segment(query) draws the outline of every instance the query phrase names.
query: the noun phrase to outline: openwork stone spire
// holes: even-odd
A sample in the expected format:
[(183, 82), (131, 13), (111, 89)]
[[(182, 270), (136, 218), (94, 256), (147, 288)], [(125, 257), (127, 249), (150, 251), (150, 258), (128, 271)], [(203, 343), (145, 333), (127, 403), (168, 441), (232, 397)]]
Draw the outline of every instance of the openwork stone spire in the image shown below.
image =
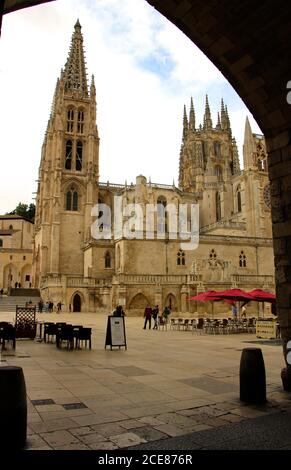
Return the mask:
[(83, 97), (88, 97), (88, 90), (86, 73), (84, 53), (83, 44), (83, 37), (81, 31), (81, 25), (77, 19), (72, 37), (70, 49), (67, 61), (65, 65), (64, 74), (65, 93), (73, 93), (77, 92), (79, 94)]
[(191, 97), (190, 109), (189, 120), (189, 130), (195, 132), (195, 114), (193, 102), (193, 98)]
[(221, 126), (220, 115), (218, 111), (217, 123), (216, 128), (217, 130), (221, 130)]
[(240, 173), (240, 164), (238, 150), (236, 140), (235, 138), (232, 138), (232, 152), (233, 158), (232, 162), (233, 170), (233, 174), (237, 174)]
[(187, 117), (186, 106), (184, 105), (183, 122), (183, 139), (182, 137), (183, 143), (188, 135), (189, 125)]
[(208, 130), (212, 129), (212, 121), (210, 109), (208, 99), (208, 95), (206, 95), (205, 111), (204, 116), (203, 126), (204, 130)]
[(227, 130), (227, 125), (228, 125), (227, 121), (227, 117), (226, 115), (224, 103), (223, 99), (221, 99), (221, 114), (220, 112), (221, 120), (221, 126), (222, 130)]

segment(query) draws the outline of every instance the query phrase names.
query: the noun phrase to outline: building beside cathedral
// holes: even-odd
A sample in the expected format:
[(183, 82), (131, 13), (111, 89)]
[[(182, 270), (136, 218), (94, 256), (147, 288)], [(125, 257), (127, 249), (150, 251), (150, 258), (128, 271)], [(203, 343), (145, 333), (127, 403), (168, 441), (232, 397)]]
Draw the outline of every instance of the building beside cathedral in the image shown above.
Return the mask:
[[(204, 311), (209, 306), (187, 301), (188, 297), (204, 290), (237, 287), (247, 290), (255, 288), (274, 289), (274, 273), (270, 205), (270, 191), (267, 168), (267, 155), (263, 136), (253, 134), (248, 120), (246, 120), (243, 155), (244, 169), (240, 168), (237, 145), (233, 136), (227, 106), (222, 102), (215, 126), (213, 122), (207, 96), (203, 124), (196, 124), (193, 102), (191, 98), (189, 116), (184, 108), (182, 145), (180, 155), (179, 186), (153, 183), (140, 174), (135, 184), (123, 185), (99, 182), (99, 137), (96, 121), (96, 93), (93, 75), (89, 87), (87, 82), (81, 26), (78, 20), (75, 25), (68, 58), (57, 82), (50, 116), (42, 148), (36, 206), (33, 260), (33, 284), (40, 288), (43, 299), (63, 303), (65, 309), (96, 312), (100, 309), (111, 311), (116, 304), (121, 304), (129, 314), (143, 313), (145, 306), (158, 304), (161, 310), (167, 304), (175, 311), (186, 312)], [(196, 250), (181, 250), (181, 240), (170, 237), (169, 222), (166, 214), (164, 239), (156, 237), (162, 214), (156, 213), (154, 234), (151, 239), (125, 237), (123, 233), (110, 239), (92, 237), (91, 226), (103, 216), (95, 207), (97, 203), (110, 207), (114, 218), (114, 201), (118, 195), (123, 206), (137, 204), (145, 210), (148, 204), (173, 205), (177, 207), (181, 204), (198, 204), (200, 211), (200, 241)], [(217, 309), (225, 312), (226, 304), (219, 303)], [(100, 223), (99, 232), (105, 228)], [(129, 218), (123, 215), (123, 223)]]
[(2, 288), (5, 293), (11, 288), (14, 288), (19, 282), (22, 288), (30, 288), (32, 281), (31, 275), (32, 271), (33, 243), (33, 223), (29, 220), (17, 215), (2, 215), (0, 218), (0, 291)]

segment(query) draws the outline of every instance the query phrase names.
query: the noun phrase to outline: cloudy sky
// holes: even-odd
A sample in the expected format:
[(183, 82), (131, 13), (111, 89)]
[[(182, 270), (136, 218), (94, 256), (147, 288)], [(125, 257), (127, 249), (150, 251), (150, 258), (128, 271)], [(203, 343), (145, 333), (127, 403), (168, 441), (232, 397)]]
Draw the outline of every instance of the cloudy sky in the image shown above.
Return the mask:
[(228, 106), (233, 132), (237, 140), (241, 157), (245, 117), (248, 115), (254, 132), (261, 132), (251, 115), (239, 97), (222, 75), (189, 39), (143, 0), (59, 0), (4, 16), (0, 44), (0, 129), (1, 151), (0, 190), (0, 214), (13, 210), (18, 202), (31, 203), (36, 186), (41, 147), (49, 115), (56, 80), (66, 61), (74, 25), (78, 17), (82, 26), (87, 63), (88, 78), (94, 73), (97, 92), (97, 123), (101, 140), (100, 153), (100, 181), (110, 181), (115, 183), (134, 182), (137, 175), (142, 174), (154, 182), (169, 184), (178, 181), (178, 160), (181, 141), (183, 104), (189, 109), (190, 97), (193, 96), (198, 125), (202, 119), (207, 92), (215, 125), (222, 96)]

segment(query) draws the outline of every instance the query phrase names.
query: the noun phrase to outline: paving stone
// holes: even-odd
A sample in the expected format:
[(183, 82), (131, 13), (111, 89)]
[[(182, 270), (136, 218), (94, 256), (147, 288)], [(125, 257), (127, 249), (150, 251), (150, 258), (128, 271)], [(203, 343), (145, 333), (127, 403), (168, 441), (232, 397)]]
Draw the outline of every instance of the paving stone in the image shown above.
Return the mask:
[(119, 374), (123, 375), (127, 377), (137, 376), (150, 375), (154, 375), (153, 372), (134, 366), (122, 366), (112, 370)]
[(193, 421), (191, 418), (174, 413), (164, 413), (166, 414), (161, 414), (157, 416), (157, 419), (165, 423), (170, 424), (178, 425), (180, 427), (184, 427), (191, 426), (193, 425)]
[(120, 448), (128, 447), (134, 445), (140, 444), (141, 443), (146, 442), (146, 440), (138, 435), (132, 432), (121, 434), (119, 435), (111, 436), (110, 440), (114, 443)]
[(81, 416), (72, 417), (72, 420), (78, 424), (80, 426), (84, 425), (84, 426), (88, 425), (90, 426), (91, 425), (100, 424), (108, 422), (119, 421), (125, 418), (124, 414), (117, 412), (116, 413), (112, 413), (107, 415), (93, 414)]
[(225, 411), (233, 410), (231, 409), (237, 408), (237, 403), (218, 403), (214, 405), (213, 405), (215, 409)]
[[(129, 430), (133, 428), (143, 427), (146, 421), (142, 421), (142, 419), (135, 420), (133, 419), (128, 419), (130, 420), (125, 420), (117, 423), (123, 428)], [(143, 418), (146, 419), (148, 418)], [(149, 424), (151, 424), (150, 422)]]
[(145, 427), (136, 428), (131, 430), (131, 431), (147, 441), (154, 441), (159, 439), (163, 439), (168, 437), (167, 434), (163, 433), (152, 427), (148, 426), (143, 426)]
[(231, 423), (240, 422), (244, 420), (245, 418), (241, 416), (231, 414), (227, 414), (223, 416), (220, 418), (224, 421), (226, 421)]
[(116, 444), (110, 441), (101, 441), (95, 444), (91, 444), (89, 447), (93, 450), (115, 450), (119, 448)]
[(236, 408), (232, 410), (232, 414), (233, 414), (245, 417), (246, 418), (253, 418), (262, 416), (266, 415), (266, 412), (265, 412), (243, 407), (245, 408)]
[(208, 416), (219, 417), (224, 415), (228, 413), (227, 412), (226, 410), (220, 410), (210, 406), (206, 409), (204, 409), (204, 411)]
[(101, 435), (96, 432), (91, 433), (86, 435), (80, 435), (78, 436), (81, 442), (82, 441), (84, 443), (89, 445), (94, 444), (101, 441), (104, 441), (104, 436)]
[(51, 405), (47, 405), (35, 406), (36, 411), (40, 413), (51, 412), (60, 412), (64, 411), (64, 410), (62, 405), (52, 404)]
[(35, 435), (29, 435), (27, 439), (26, 448), (27, 450), (45, 448), (43, 447), (48, 447), (49, 450), (51, 450), (51, 448), (43, 438), (37, 434), (33, 434)]
[(27, 420), (29, 424), (42, 422), (42, 418), (40, 416), (37, 412), (33, 413), (29, 413), (28, 411), (27, 416)]
[(162, 425), (154, 426), (155, 429), (163, 433), (163, 434), (167, 434), (169, 436), (177, 436), (184, 435), (185, 433), (185, 428), (184, 430), (172, 424), (164, 424)]
[(41, 433), (40, 435), (49, 445), (53, 447), (53, 448), (76, 443), (78, 444), (79, 440), (67, 431), (65, 430), (59, 430), (57, 431), (49, 432), (45, 433)]
[(81, 442), (78, 443), (65, 445), (64, 446), (60, 446), (54, 447), (54, 450), (73, 451), (76, 450), (90, 450), (90, 447)]
[(61, 418), (63, 419), (55, 420), (49, 420), (44, 422), (38, 423), (30, 423), (30, 426), (32, 430), (36, 433), (55, 431), (60, 430), (72, 428), (77, 425), (71, 419), (67, 418)]
[(73, 435), (77, 437), (80, 436), (87, 435), (93, 433), (95, 433), (95, 430), (88, 426), (83, 426), (78, 428), (68, 429), (69, 432)]
[(105, 424), (93, 425), (91, 426), (92, 428), (93, 429), (101, 435), (105, 437), (111, 437), (109, 436), (120, 434), (124, 432), (124, 428), (123, 427), (119, 425), (119, 421), (118, 423), (111, 423)]
[(149, 416), (147, 417), (139, 418), (138, 421), (140, 425), (140, 426), (144, 426), (146, 424), (153, 426), (157, 426), (160, 425), (165, 424), (164, 422), (155, 417)]

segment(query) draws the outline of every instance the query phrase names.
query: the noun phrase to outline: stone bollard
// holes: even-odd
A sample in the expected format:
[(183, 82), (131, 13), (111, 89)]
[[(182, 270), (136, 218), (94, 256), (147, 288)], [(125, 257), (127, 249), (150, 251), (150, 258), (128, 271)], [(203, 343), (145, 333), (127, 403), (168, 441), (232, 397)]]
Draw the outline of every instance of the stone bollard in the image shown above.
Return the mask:
[(242, 352), (240, 364), (240, 400), (247, 403), (254, 404), (262, 404), (266, 402), (266, 378), (264, 361), (261, 349), (259, 348), (245, 348)]
[(27, 406), (25, 381), (23, 371), (21, 367), (13, 366), (1, 366), (0, 369), (0, 445), (3, 450), (7, 448), (12, 449), (21, 449), (26, 445), (27, 427)]

